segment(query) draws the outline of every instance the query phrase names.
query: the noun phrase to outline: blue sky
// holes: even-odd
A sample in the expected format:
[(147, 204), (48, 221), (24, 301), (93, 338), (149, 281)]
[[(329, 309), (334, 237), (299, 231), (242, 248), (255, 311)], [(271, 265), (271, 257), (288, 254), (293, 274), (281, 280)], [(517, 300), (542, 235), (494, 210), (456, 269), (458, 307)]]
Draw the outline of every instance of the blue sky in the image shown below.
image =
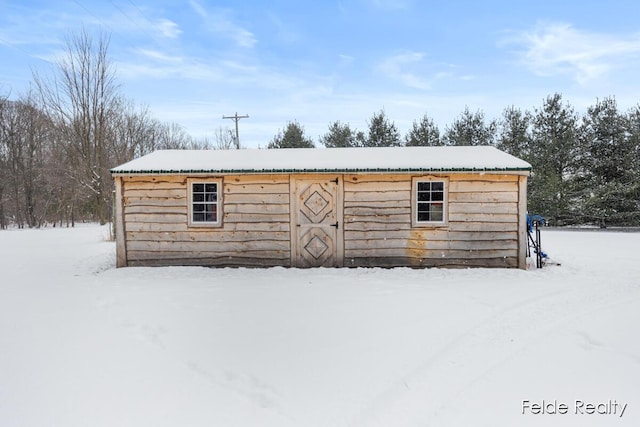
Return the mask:
[(91, 0), (0, 0), (0, 93), (14, 98), (27, 91), (33, 69), (42, 74), (51, 71), (70, 34), (85, 29), (96, 36), (101, 31), (111, 35), (109, 51), (123, 95), (145, 107), (160, 120), (179, 123), (193, 136), (213, 136), (216, 129), (233, 126), (222, 115), (249, 114), (251, 118), (240, 120), (240, 137), (244, 146), (264, 146), (288, 121), (297, 120), (313, 140), (326, 132), (329, 124), (337, 119), (363, 131), (372, 115), (382, 109), (403, 133), (426, 113), (436, 121), (442, 132), (467, 106), (473, 111), (482, 110), (488, 118), (498, 118), (504, 108), (511, 105), (530, 110), (540, 107), (545, 97), (559, 91), (580, 113), (599, 98), (615, 96), (622, 111), (640, 103), (640, 1), (469, 1), (367, 0), (320, 1), (259, 0), (235, 1)]

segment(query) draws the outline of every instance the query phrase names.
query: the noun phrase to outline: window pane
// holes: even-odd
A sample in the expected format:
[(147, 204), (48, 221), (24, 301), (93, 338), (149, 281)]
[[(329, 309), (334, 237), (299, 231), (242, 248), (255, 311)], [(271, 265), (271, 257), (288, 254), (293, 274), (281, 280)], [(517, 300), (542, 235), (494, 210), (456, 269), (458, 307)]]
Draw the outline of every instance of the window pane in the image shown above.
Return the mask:
[(217, 193), (217, 184), (215, 183), (209, 183), (205, 184), (205, 188), (206, 187), (205, 191), (209, 193), (210, 192)]
[(418, 201), (431, 201), (431, 193), (427, 192), (418, 192)]
[(207, 193), (206, 196), (206, 201), (209, 202), (216, 202), (217, 200), (217, 193)]
[(433, 192), (432, 195), (432, 200), (435, 201), (443, 201), (444, 199), (444, 193), (442, 192)]
[(196, 192), (200, 192), (200, 193), (204, 192), (204, 184), (196, 184), (194, 183), (192, 187), (192, 191), (195, 193)]
[(420, 212), (419, 210), (417, 217), (417, 220), (420, 222), (425, 222), (430, 220), (429, 217), (429, 213), (428, 211), (424, 212)]
[(195, 204), (194, 202), (193, 207), (193, 212), (204, 212), (205, 210), (205, 204)]
[(431, 221), (443, 221), (443, 205), (441, 204), (432, 204), (431, 207)]
[(418, 191), (430, 191), (431, 189), (431, 183), (429, 182), (418, 182)]
[(193, 202), (204, 202), (205, 200), (205, 195), (203, 194), (195, 194), (194, 192), (193, 197)]
[(432, 191), (444, 191), (444, 183), (442, 182), (431, 182), (432, 186), (431, 187)]
[(206, 217), (206, 221), (211, 222), (217, 222), (217, 204), (208, 204), (204, 205), (205, 209)]
[(193, 215), (193, 222), (204, 222), (205, 220), (205, 214), (203, 213), (198, 213), (194, 212)]

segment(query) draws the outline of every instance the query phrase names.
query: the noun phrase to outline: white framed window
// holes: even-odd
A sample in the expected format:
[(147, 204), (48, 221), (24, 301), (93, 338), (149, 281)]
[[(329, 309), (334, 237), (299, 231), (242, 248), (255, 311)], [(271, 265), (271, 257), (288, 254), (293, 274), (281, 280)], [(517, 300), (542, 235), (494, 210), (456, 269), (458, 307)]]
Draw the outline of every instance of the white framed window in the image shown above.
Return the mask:
[(440, 226), (447, 225), (448, 221), (448, 199), (447, 195), (448, 189), (448, 182), (445, 178), (429, 177), (417, 177), (412, 179), (412, 225), (416, 227), (423, 226)]
[(222, 210), (221, 198), (222, 190), (221, 180), (201, 179), (188, 180), (189, 204), (189, 225), (193, 226), (214, 227), (221, 226)]

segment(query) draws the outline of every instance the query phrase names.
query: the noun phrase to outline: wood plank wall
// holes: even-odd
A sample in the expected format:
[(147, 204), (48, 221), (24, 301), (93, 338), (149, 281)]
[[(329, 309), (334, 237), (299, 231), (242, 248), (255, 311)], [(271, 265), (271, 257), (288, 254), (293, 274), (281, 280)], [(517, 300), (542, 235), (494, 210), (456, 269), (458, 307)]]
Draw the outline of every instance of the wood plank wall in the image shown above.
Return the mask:
[[(454, 174), (444, 176), (448, 181), (448, 225), (444, 227), (411, 227), (411, 175), (344, 175), (344, 266), (376, 266), (519, 267), (518, 249), (522, 244), (519, 230), (522, 207), (518, 205), (519, 179), (518, 175)], [(187, 176), (122, 176), (122, 190), (127, 265), (282, 266), (291, 266), (290, 176), (282, 175), (225, 176), (223, 187), (223, 225), (218, 228), (188, 227)]]
[(188, 193), (186, 177), (150, 176), (123, 177), (124, 225), (127, 242), (127, 265), (193, 265), (216, 266), (289, 266), (290, 259), (289, 176), (252, 175), (248, 176), (224, 176), (222, 209), (223, 217), (222, 227), (188, 227)]
[(411, 177), (400, 175), (345, 175), (344, 198), (345, 266), (436, 266), (459, 267), (481, 266), (486, 267), (518, 267), (518, 233), (519, 217), (518, 204), (519, 178), (515, 175), (499, 175), (453, 174), (448, 176), (449, 221), (446, 227), (411, 228)]

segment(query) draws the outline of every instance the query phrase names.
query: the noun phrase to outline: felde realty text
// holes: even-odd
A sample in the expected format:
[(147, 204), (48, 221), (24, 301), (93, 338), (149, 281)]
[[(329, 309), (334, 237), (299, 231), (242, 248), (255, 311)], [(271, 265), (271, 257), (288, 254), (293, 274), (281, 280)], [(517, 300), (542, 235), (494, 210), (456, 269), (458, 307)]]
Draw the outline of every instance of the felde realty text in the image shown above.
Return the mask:
[(522, 414), (545, 415), (564, 415), (568, 414), (579, 415), (610, 415), (622, 417), (627, 409), (627, 403), (621, 403), (611, 399), (604, 402), (589, 402), (581, 400), (575, 400), (570, 404), (553, 400), (548, 401), (546, 400), (538, 401), (522, 400)]

